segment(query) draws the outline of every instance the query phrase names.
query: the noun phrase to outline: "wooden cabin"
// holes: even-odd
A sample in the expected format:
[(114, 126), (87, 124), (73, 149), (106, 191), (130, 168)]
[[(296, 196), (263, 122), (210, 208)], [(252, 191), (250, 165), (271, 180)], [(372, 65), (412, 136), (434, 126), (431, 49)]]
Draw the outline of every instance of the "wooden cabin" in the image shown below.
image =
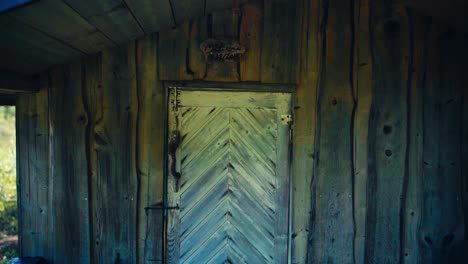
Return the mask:
[(20, 248), (22, 256), (42, 256), (51, 263), (282, 263), (378, 263), (468, 263), (468, 6), (465, 0), (428, 1), (420, 0), (38, 0), (4, 10), (0, 15), (0, 102), (17, 104), (17, 142)]

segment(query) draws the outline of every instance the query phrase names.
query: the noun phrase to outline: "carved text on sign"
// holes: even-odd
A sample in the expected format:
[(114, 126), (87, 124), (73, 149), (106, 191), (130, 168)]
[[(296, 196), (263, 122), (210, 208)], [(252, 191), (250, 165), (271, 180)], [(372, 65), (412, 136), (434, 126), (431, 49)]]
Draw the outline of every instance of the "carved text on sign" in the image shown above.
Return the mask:
[(241, 56), (245, 52), (245, 48), (236, 41), (234, 41), (223, 39), (208, 39), (201, 43), (200, 48), (203, 52), (205, 56), (205, 61), (233, 61)]

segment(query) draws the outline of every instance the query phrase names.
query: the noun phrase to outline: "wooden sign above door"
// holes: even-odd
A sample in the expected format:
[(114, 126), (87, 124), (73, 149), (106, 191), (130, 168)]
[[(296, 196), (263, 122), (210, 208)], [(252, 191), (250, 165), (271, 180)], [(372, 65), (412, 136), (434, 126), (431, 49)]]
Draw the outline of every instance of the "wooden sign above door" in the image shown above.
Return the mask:
[(215, 39), (211, 38), (204, 41), (200, 44), (200, 48), (204, 54), (206, 62), (215, 61), (233, 61), (239, 58), (243, 54), (244, 54), (246, 49), (236, 41), (224, 39)]

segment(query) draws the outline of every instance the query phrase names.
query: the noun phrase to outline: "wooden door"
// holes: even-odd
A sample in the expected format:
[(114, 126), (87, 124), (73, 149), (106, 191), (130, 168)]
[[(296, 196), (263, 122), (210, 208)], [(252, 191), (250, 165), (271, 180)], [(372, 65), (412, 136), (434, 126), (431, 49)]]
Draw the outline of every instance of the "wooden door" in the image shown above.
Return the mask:
[(168, 263), (288, 263), (289, 199), (290, 194), (289, 187), (290, 125), (283, 115), (291, 112), (291, 95), (287, 93), (274, 93), (218, 91), (194, 91), (173, 89), (170, 94), (169, 115), (168, 170), (168, 205), (176, 208), (168, 212), (166, 255)]

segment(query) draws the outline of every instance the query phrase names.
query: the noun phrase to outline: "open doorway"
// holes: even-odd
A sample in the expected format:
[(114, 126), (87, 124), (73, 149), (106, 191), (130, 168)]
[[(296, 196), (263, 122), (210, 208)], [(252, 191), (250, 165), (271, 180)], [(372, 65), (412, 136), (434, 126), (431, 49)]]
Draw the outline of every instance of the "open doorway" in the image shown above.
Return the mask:
[(6, 263), (11, 258), (17, 256), (18, 246), (18, 224), (17, 201), (16, 161), (16, 139), (15, 116), (15, 106), (5, 106), (0, 105), (0, 264)]

